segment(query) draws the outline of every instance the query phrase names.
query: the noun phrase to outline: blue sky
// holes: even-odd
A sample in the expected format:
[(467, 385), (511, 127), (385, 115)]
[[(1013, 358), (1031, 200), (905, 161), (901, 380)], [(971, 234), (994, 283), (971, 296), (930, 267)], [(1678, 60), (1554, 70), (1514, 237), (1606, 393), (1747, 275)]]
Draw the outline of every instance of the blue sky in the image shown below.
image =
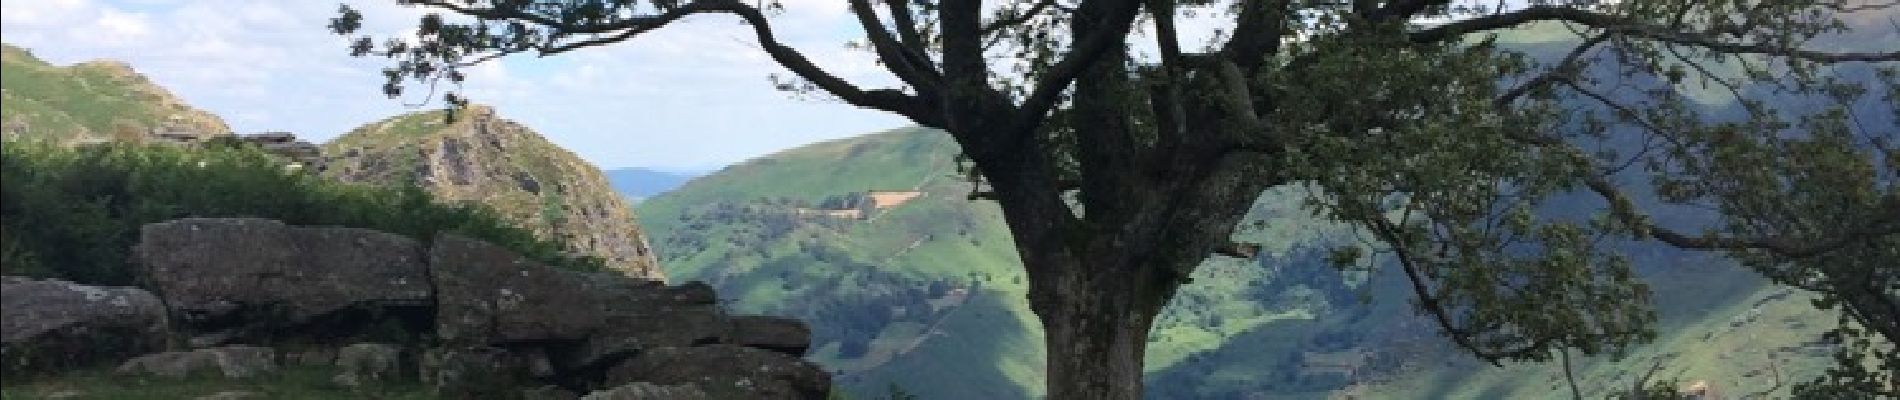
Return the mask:
[[(742, 160), (809, 143), (911, 125), (901, 117), (838, 103), (796, 99), (772, 89), (766, 77), (784, 70), (773, 64), (735, 17), (721, 15), (691, 17), (632, 42), (587, 49), (550, 58), (519, 55), (473, 68), (464, 90), (474, 101), (498, 107), (503, 117), (519, 121), (604, 168), (640, 166), (673, 171), (707, 171)], [(404, 99), (386, 99), (380, 92), (382, 59), (357, 59), (346, 56), (347, 39), (329, 34), (325, 26), (335, 14), (338, 0), (9, 0), (0, 3), (0, 37), (58, 65), (103, 58), (124, 61), (194, 105), (222, 116), (238, 132), (289, 131), (316, 141), (327, 140), (364, 124), (417, 109), (404, 104), (423, 100), (419, 93)], [(778, 37), (836, 75), (868, 87), (889, 87), (896, 83), (867, 52), (847, 49), (844, 43), (861, 36), (844, 0), (779, 0), (786, 10), (772, 19)], [(398, 6), (394, 0), (341, 0), (365, 11), (365, 30), (379, 37), (410, 31), (423, 10)], [(1212, 44), (1215, 31), (1231, 28), (1231, 21), (1207, 10), (1179, 20), (1183, 44)], [(1132, 39), (1138, 51), (1152, 47), (1152, 40), (1140, 36)], [(1496, 4), (1494, 0), (1459, 0), (1463, 3)], [(1522, 0), (1506, 0), (1514, 8)]]
[[(504, 117), (524, 123), (603, 168), (638, 166), (680, 171), (706, 170), (802, 144), (910, 125), (901, 117), (836, 103), (794, 99), (771, 88), (766, 76), (783, 72), (760, 51), (751, 36), (730, 16), (703, 16), (657, 31), (643, 40), (547, 58), (517, 56), (476, 68), (465, 88), (475, 101), (496, 106)], [(337, 8), (337, 1), (285, 0), (9, 0), (0, 3), (0, 37), (58, 65), (103, 58), (124, 61), (194, 105), (224, 117), (236, 132), (290, 131), (313, 140), (327, 140), (360, 125), (415, 109), (380, 95), (380, 61), (348, 58), (343, 38), (331, 35), (323, 28)], [(872, 56), (844, 48), (856, 32), (842, 0), (785, 0), (786, 12), (773, 20), (782, 38), (837, 74), (874, 86), (895, 82), (872, 64)], [(388, 33), (406, 31), (421, 13), (384, 0), (347, 0), (365, 11), (367, 29)]]

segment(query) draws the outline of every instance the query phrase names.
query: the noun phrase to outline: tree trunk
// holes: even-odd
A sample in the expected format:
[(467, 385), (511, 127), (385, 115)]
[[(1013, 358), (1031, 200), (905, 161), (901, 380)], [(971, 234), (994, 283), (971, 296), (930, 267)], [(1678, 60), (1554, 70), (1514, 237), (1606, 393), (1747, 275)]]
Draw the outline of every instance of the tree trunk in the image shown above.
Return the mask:
[(1132, 400), (1141, 398), (1143, 391), (1143, 362), (1146, 340), (1153, 315), (1140, 315), (1104, 305), (1075, 307), (1041, 317), (1046, 328), (1048, 399), (1101, 399)]
[[(1155, 318), (1178, 283), (1172, 280), (1146, 278), (1147, 269), (1128, 264), (1094, 263), (1045, 266), (1048, 273), (1032, 278), (1029, 296), (1034, 310), (1044, 325), (1047, 356), (1047, 398), (1053, 400), (1134, 400), (1143, 397), (1143, 362), (1148, 334)], [(1073, 257), (1061, 257), (1055, 260), (1045, 258), (1035, 261), (1062, 262)]]

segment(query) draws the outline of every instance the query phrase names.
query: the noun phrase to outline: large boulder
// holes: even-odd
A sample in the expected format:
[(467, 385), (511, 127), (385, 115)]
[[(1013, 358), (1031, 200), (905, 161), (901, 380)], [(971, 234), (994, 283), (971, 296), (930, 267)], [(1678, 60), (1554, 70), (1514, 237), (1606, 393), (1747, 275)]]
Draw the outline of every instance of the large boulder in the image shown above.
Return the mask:
[(91, 286), (56, 280), (39, 280), (17, 277), (0, 277), (0, 372), (11, 373), (24, 371), (55, 372), (92, 362), (119, 359), (160, 349), (167, 335), (166, 311), (158, 297), (138, 288)]
[(276, 372), (278, 368), (273, 349), (265, 347), (234, 345), (230, 346), (182, 351), (155, 353), (134, 358), (123, 363), (114, 372), (121, 375), (139, 375), (178, 378), (214, 372), (226, 378), (250, 378)]
[(689, 347), (723, 342), (732, 327), (716, 304), (711, 288), (700, 282), (668, 287), (656, 282), (634, 280), (608, 274), (579, 274), (587, 286), (583, 291), (590, 294), (599, 305), (605, 326), (579, 342), (551, 349), (551, 358), (556, 367), (564, 371), (586, 370), (603, 368), (646, 349), (666, 347)]
[(527, 373), (519, 357), (503, 349), (491, 347), (447, 347), (430, 349), (422, 354), (419, 361), (419, 370), (423, 383), (429, 386), (434, 394), (440, 399), (479, 399), (512, 398), (506, 394), (520, 395), (519, 387)]
[(335, 363), (340, 372), (332, 378), (332, 382), (349, 387), (357, 387), (367, 383), (391, 381), (399, 377), (401, 370), (402, 348), (396, 345), (380, 343), (359, 343), (343, 347), (337, 351)]
[(670, 386), (663, 386), (645, 382), (638, 382), (605, 390), (597, 391), (580, 398), (584, 400), (705, 400), (709, 399), (706, 393), (693, 384), (686, 384)]
[[(340, 317), (350, 311), (377, 310), (390, 307), (425, 307), (433, 295), (419, 242), (399, 235), (361, 229), (329, 227), (291, 227), (272, 220), (243, 218), (193, 218), (145, 225), (133, 253), (134, 260), (174, 313), (191, 329), (207, 332), (289, 331), (288, 327), (322, 327), (328, 329), (355, 329), (362, 318)], [(203, 345), (214, 345), (242, 337), (226, 333)], [(399, 313), (369, 312), (355, 315), (403, 315)]]
[(726, 340), (727, 343), (776, 351), (794, 356), (803, 356), (809, 348), (811, 331), (803, 322), (789, 318), (766, 316), (741, 316), (731, 318), (731, 329)]
[(508, 343), (580, 340), (607, 324), (598, 296), (586, 290), (588, 286), (579, 275), (532, 262), (500, 246), (451, 234), (443, 234), (437, 238), (429, 253), (432, 278), (437, 290), (436, 333), (443, 341), (460, 345), (477, 346)]
[(781, 353), (735, 345), (719, 344), (697, 347), (652, 349), (611, 368), (606, 375), (606, 384), (614, 386), (643, 382), (665, 386), (692, 384), (703, 390), (710, 398), (755, 399), (826, 399), (831, 387), (829, 375), (818, 366), (807, 361)]

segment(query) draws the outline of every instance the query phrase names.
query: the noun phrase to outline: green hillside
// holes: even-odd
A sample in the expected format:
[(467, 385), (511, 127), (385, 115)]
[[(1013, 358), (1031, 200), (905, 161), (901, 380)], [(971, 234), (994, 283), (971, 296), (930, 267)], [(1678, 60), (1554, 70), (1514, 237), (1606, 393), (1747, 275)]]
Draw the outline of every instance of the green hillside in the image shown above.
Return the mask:
[[(793, 149), (729, 167), (640, 204), (642, 223), (652, 234), (663, 266), (675, 281), (702, 280), (714, 284), (735, 312), (777, 314), (807, 319), (815, 328), (813, 359), (839, 373), (835, 381), (856, 393), (876, 393), (894, 383), (927, 399), (1030, 398), (1040, 392), (1041, 331), (1026, 305), (1020, 267), (996, 206), (967, 200), (968, 185), (953, 174), (954, 142), (940, 132), (903, 129)], [(1325, 264), (1321, 247), (1347, 238), (1348, 230), (1307, 217), (1291, 191), (1268, 194), (1256, 203), (1250, 219), (1266, 222), (1243, 230), (1244, 239), (1267, 244), (1267, 255), (1256, 262), (1218, 258), (1203, 266), (1161, 318), (1151, 337), (1148, 361), (1150, 398), (1221, 398), (1250, 395), (1272, 398), (1320, 398), (1354, 392), (1381, 398), (1532, 398), (1568, 395), (1567, 388), (1547, 385), (1554, 363), (1489, 368), (1457, 352), (1408, 307), (1409, 289), (1389, 273), (1340, 272)], [(1802, 343), (1833, 320), (1793, 295), (1757, 302), (1773, 292), (1750, 273), (1705, 255), (1631, 246), (1630, 251), (1653, 284), (1665, 322), (1661, 339), (1625, 360), (1579, 360), (1578, 378), (1587, 388), (1623, 387), (1654, 354), (1677, 354), (1659, 376), (1708, 381), (1720, 387), (1754, 390), (1771, 352), (1782, 359), (1778, 373), (1791, 382), (1815, 370), (1817, 353)], [(892, 208), (867, 212), (862, 219), (803, 215), (797, 210), (850, 208), (853, 192), (916, 189), (923, 195)], [(1327, 368), (1333, 362), (1352, 364), (1350, 374)]]
[(125, 64), (113, 61), (95, 61), (66, 66), (55, 66), (37, 58), (27, 50), (10, 45), (0, 45), (0, 114), (6, 133), (48, 138), (63, 142), (84, 139), (109, 139), (117, 137), (138, 137), (155, 129), (185, 133), (200, 137), (227, 134), (231, 131), (219, 117), (190, 107)]

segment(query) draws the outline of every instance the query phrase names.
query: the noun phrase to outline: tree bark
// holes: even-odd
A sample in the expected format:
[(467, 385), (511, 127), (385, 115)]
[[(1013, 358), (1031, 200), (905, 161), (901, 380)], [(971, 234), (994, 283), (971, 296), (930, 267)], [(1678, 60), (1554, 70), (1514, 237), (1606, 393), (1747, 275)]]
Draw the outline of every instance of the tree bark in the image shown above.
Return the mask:
[(1137, 277), (1146, 269), (1129, 264), (1111, 263), (1088, 265), (1076, 264), (1047, 267), (1053, 272), (1040, 281), (1032, 279), (1030, 296), (1033, 308), (1044, 325), (1047, 354), (1047, 400), (1135, 400), (1143, 397), (1143, 362), (1148, 334), (1155, 318), (1179, 281)]

